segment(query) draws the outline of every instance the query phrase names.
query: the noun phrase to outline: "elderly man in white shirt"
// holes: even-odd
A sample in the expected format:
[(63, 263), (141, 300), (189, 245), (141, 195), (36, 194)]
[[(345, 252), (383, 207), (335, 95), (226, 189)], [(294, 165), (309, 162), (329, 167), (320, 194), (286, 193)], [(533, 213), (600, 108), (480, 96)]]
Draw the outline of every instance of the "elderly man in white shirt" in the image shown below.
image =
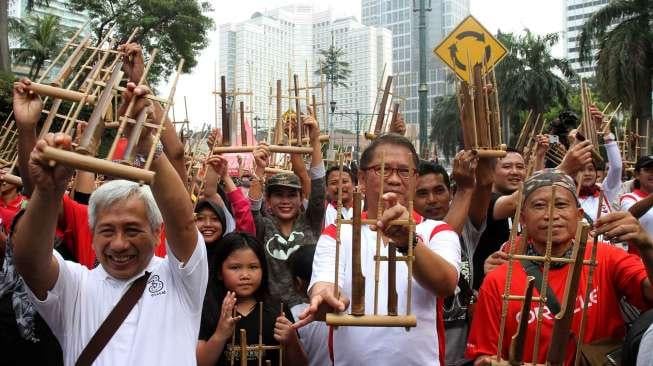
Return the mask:
[[(142, 295), (95, 360), (94, 365), (196, 365), (195, 346), (200, 323), (201, 310), (208, 277), (205, 245), (195, 226), (192, 206), (182, 181), (164, 154), (156, 154), (151, 166), (157, 176), (151, 188), (127, 181), (114, 181), (107, 183), (94, 192), (89, 202), (89, 223), (93, 237), (93, 247), (100, 265), (91, 271), (76, 263), (65, 261), (52, 249), (58, 213), (72, 170), (58, 163), (53, 168), (42, 154), (47, 146), (71, 149), (71, 137), (63, 134), (49, 134), (36, 143), (29, 160), (29, 172), (35, 186), (31, 200), (24, 214), (17, 224), (13, 237), (15, 265), (28, 287), (31, 300), (62, 346), (65, 365), (74, 365), (94, 334), (133, 282), (149, 271), (149, 277)], [(159, 240), (164, 221), (168, 256), (163, 259), (154, 256), (154, 249)], [(139, 145), (138, 152), (148, 151), (152, 137), (148, 133)], [(132, 95), (144, 95), (148, 90), (130, 85)]]

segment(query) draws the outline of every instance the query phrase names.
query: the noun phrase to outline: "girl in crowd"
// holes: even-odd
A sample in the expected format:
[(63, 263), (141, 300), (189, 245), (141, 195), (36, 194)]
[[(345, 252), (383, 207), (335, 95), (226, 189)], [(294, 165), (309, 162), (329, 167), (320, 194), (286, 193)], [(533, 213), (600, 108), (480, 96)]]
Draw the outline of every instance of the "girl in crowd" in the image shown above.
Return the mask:
[[(292, 327), (294, 320), (289, 309), (268, 296), (267, 266), (262, 247), (253, 236), (243, 233), (231, 233), (226, 235), (217, 243), (214, 261), (204, 302), (197, 352), (198, 365), (229, 365), (232, 360), (236, 364), (240, 364), (240, 329), (246, 329), (247, 345), (257, 345), (260, 330), (264, 345), (280, 345), (284, 346), (283, 361), (284, 365), (307, 365), (307, 359), (296, 332)], [(277, 350), (263, 350), (262, 355), (263, 361), (270, 360), (273, 365), (278, 365), (279, 355)], [(258, 352), (251, 351), (247, 353), (248, 365), (258, 365)], [(262, 306), (262, 322), (259, 320)], [(261, 331), (258, 324), (262, 324)]]

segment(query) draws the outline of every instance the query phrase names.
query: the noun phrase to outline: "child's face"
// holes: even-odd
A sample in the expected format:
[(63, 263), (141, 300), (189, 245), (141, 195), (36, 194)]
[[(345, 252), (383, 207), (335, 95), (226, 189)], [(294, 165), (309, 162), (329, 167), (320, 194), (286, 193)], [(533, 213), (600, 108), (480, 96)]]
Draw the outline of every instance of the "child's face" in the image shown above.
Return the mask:
[(250, 248), (245, 249), (239, 249), (231, 253), (223, 263), (221, 269), (222, 279), (226, 288), (235, 292), (238, 298), (245, 298), (252, 297), (261, 284), (262, 274), (261, 265), (256, 255)]

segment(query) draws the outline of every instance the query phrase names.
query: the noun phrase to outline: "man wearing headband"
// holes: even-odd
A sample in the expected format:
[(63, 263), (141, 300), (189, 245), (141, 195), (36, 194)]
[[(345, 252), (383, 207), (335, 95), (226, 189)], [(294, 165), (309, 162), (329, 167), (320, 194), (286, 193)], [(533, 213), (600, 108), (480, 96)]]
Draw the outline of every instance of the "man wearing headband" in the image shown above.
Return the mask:
[[(619, 300), (625, 296), (629, 302), (641, 309), (649, 308), (653, 301), (653, 289), (647, 271), (653, 274), (653, 242), (633, 216), (626, 212), (616, 212), (602, 216), (595, 224), (592, 235), (604, 235), (608, 240), (627, 241), (641, 249), (641, 258), (609, 245), (598, 243), (597, 263), (590, 292), (583, 344), (604, 339), (622, 339), (625, 334), (625, 325), (619, 310)], [(551, 256), (571, 258), (577, 225), (582, 216), (573, 180), (566, 174), (550, 169), (546, 169), (527, 179), (524, 184), (522, 209), (520, 219), (521, 228), (528, 231), (528, 242), (524, 250), (527, 255), (544, 256), (546, 248), (548, 226), (552, 225)], [(467, 347), (466, 357), (476, 360), (475, 365), (489, 365), (490, 355), (497, 355), (501, 311), (508, 264), (504, 264), (487, 274), (481, 287)], [(565, 263), (551, 263), (548, 278), (547, 297), (557, 299), (549, 301), (542, 310), (542, 323), (539, 352), (535, 359), (536, 363), (544, 363), (551, 339), (556, 310), (550, 310), (562, 301), (570, 266)], [(527, 274), (542, 270), (542, 262), (513, 261), (510, 295), (524, 295), (526, 288)], [(507, 360), (511, 337), (516, 333), (522, 304), (518, 301), (509, 301), (503, 345), (501, 352), (503, 358)], [(533, 360), (533, 343), (540, 303), (533, 301), (528, 319), (527, 340), (524, 350), (524, 360)], [(584, 266), (574, 307), (574, 318), (571, 331), (577, 335), (585, 294), (585, 286), (589, 273), (589, 266)], [(576, 348), (570, 345), (567, 349), (565, 364), (572, 364)], [(549, 218), (549, 203), (554, 186), (555, 190), (553, 216)], [(591, 242), (587, 245), (584, 255), (585, 260), (591, 259)], [(539, 289), (537, 285), (532, 296), (539, 296)]]

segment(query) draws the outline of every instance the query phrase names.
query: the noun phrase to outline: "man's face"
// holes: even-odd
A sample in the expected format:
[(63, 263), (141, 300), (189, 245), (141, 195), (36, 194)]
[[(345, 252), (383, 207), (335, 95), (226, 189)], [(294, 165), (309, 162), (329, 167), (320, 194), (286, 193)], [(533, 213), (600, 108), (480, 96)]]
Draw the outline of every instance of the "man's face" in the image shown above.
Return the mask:
[[(395, 193), (400, 204), (406, 205), (410, 182), (410, 175), (411, 171), (415, 174), (416, 172), (410, 150), (403, 146), (388, 144), (378, 146), (375, 150), (373, 158), (368, 166), (360, 170), (359, 175), (359, 183), (365, 194), (368, 210), (376, 210), (381, 183), (383, 180), (383, 193)], [(385, 152), (385, 178), (381, 177), (379, 168), (381, 167), (383, 152)]]
[(282, 221), (294, 220), (298, 216), (301, 203), (301, 198), (299, 189), (288, 187), (274, 187), (268, 196), (268, 204), (271, 214)]
[(564, 248), (566, 250), (567, 246), (575, 236), (578, 221), (582, 216), (582, 211), (577, 205), (574, 194), (566, 189), (556, 186), (552, 219), (549, 216), (549, 203), (551, 199), (551, 194), (552, 186), (538, 188), (525, 199), (521, 215), (521, 223), (528, 231), (528, 235), (534, 242), (537, 248), (544, 248), (547, 240), (547, 231), (550, 222), (552, 226), (552, 247), (554, 251)]
[(635, 171), (635, 178), (639, 180), (640, 185), (640, 189), (648, 193), (653, 193), (653, 165), (642, 167), (639, 171)]
[(93, 235), (93, 246), (99, 262), (108, 274), (117, 279), (130, 279), (146, 268), (154, 254), (154, 249), (159, 240), (160, 229), (152, 230), (147, 215), (145, 204), (141, 198), (132, 197), (101, 209), (98, 213)]
[(448, 212), (451, 196), (449, 189), (444, 182), (442, 174), (430, 173), (417, 177), (416, 190), (414, 201), (415, 210), (421, 215), (429, 219), (442, 220)]
[(196, 225), (198, 229), (202, 235), (206, 243), (212, 243), (216, 241), (221, 237), (223, 232), (223, 228), (219, 218), (217, 214), (210, 208), (206, 207), (201, 210), (196, 214), (195, 219)]
[(351, 202), (352, 198), (353, 188), (354, 188), (353, 183), (349, 174), (343, 171), (341, 176), (340, 171), (337, 170), (330, 172), (327, 178), (327, 196), (328, 200), (333, 201), (337, 201), (338, 197), (338, 187), (342, 185), (342, 202), (347, 204)]
[(509, 152), (506, 156), (498, 161), (495, 167), (494, 176), (494, 184), (497, 191), (503, 194), (509, 194), (517, 190), (525, 177), (525, 166), (523, 158), (520, 154), (513, 152)]
[(591, 163), (587, 163), (589, 164), (586, 164), (581, 172), (581, 183), (583, 187), (589, 187), (594, 186), (597, 180), (597, 172), (593, 164)]

